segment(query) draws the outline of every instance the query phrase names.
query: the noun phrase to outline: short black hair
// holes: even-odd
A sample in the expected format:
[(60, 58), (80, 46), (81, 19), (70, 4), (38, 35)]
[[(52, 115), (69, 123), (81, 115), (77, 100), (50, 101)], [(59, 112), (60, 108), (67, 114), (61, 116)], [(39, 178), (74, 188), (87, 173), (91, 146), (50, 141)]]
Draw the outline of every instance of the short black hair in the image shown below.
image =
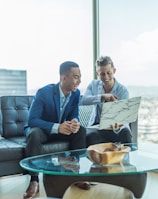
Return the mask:
[(60, 66), (60, 72), (59, 70), (60, 75), (61, 77), (61, 75), (69, 73), (72, 67), (79, 68), (79, 65), (76, 63), (72, 61), (65, 61), (67, 62), (63, 62)]
[(114, 67), (114, 64), (112, 60), (109, 56), (102, 56), (99, 58), (98, 59), (96, 62), (96, 67), (101, 66), (107, 66), (105, 65), (111, 64), (112, 67)]

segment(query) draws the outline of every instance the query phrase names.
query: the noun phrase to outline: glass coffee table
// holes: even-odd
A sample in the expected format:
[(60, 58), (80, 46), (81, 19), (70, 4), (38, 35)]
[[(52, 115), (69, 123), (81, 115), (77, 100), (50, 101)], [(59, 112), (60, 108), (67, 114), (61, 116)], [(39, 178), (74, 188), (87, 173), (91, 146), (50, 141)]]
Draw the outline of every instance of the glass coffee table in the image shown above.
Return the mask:
[(95, 164), (89, 159), (87, 149), (74, 150), (55, 153), (43, 155), (35, 156), (21, 160), (20, 163), (21, 167), (29, 171), (34, 172), (39, 172), (43, 173), (43, 181), (46, 193), (48, 197), (62, 198), (65, 191), (72, 183), (80, 181), (85, 181), (96, 182), (107, 183), (120, 186), (128, 189), (133, 192), (134, 196), (137, 198), (141, 198), (144, 192), (146, 186), (147, 176), (148, 171), (158, 170), (158, 155), (153, 153), (139, 150), (139, 147), (137, 147), (137, 144), (130, 144), (131, 152), (125, 155), (123, 161), (119, 164), (115, 164), (103, 165)]

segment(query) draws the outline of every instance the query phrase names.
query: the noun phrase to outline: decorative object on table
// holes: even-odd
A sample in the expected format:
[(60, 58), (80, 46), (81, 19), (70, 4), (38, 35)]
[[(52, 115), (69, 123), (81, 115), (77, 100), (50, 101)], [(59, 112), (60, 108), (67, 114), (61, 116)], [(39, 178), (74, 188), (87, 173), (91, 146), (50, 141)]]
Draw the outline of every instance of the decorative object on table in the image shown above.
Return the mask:
[(117, 144), (113, 143), (109, 142), (111, 143), (104, 143), (92, 145), (87, 148), (88, 154), (89, 157), (91, 161), (97, 164), (105, 165), (108, 164), (112, 164), (121, 163), (125, 154), (128, 154), (126, 153), (130, 152), (130, 147), (126, 146), (122, 145), (124, 144), (115, 143)]
[(80, 166), (78, 161), (76, 157), (74, 156), (67, 156), (65, 157), (61, 156), (58, 158), (58, 162), (59, 161), (61, 166), (68, 171), (73, 171), (71, 172), (77, 173), (79, 172)]

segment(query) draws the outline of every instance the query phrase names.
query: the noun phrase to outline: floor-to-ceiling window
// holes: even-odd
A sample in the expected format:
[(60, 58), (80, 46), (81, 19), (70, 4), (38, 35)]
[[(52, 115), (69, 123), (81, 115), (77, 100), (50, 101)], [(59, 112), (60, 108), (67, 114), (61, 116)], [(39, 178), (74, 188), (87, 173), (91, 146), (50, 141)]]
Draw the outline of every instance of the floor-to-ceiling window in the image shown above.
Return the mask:
[[(82, 80), (80, 87), (82, 93), (93, 77), (93, 53), (92, 0), (0, 0), (0, 69), (9, 69), (26, 70), (27, 74), (27, 84), (28, 94), (35, 94), (36, 90), (40, 87), (50, 83), (59, 81), (58, 69), (60, 63), (66, 60), (72, 60), (78, 62), (81, 68)], [(157, 20), (158, 0), (95, 0), (99, 2), (99, 37), (100, 55), (108, 55), (112, 58), (117, 69), (116, 74), (116, 78), (128, 88), (131, 96), (141, 95), (143, 99), (139, 115), (139, 133), (140, 139), (145, 140), (157, 141), (158, 129), (157, 120), (158, 122), (158, 80), (157, 76), (158, 60), (157, 54), (158, 42), (158, 24)]]
[(80, 65), (82, 76), (82, 81), (80, 86), (81, 92), (93, 77), (92, 62), (93, 51), (92, 48), (92, 5), (91, 0), (16, 0), (0, 0), (0, 68), (10, 69), (25, 70), (27, 71), (27, 82), (28, 94), (34, 94), (37, 89), (45, 84), (54, 83), (59, 81), (59, 73), (58, 71), (60, 63), (69, 60), (75, 61)]
[(158, 79), (157, 75), (158, 67), (158, 55), (157, 57), (158, 49), (158, 11), (158, 0), (153, 0), (99, 0), (100, 43), (100, 54), (104, 55), (108, 55), (112, 58), (117, 69), (116, 74), (116, 78), (123, 84), (128, 87), (131, 97), (133, 96), (142, 95), (142, 100), (141, 107), (139, 113), (139, 137), (142, 141), (146, 140), (156, 142), (158, 142)]

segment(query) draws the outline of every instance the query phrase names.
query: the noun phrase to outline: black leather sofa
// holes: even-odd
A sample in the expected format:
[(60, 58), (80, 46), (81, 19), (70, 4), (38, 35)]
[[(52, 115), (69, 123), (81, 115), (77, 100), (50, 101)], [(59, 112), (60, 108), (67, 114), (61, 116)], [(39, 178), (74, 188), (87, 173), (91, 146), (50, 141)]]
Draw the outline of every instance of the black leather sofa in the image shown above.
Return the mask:
[[(34, 96), (1, 96), (0, 99), (0, 136), (1, 134), (0, 141), (0, 177), (10, 175), (24, 173), (26, 172), (20, 167), (19, 162), (21, 159), (25, 157), (25, 145), (26, 147), (25, 137), (23, 133), (24, 125), (26, 124), (28, 116), (28, 112), (32, 101)], [(69, 144), (66, 142), (54, 142), (53, 144), (51, 143), (43, 144), (43, 154), (54, 152), (64, 151), (69, 149)], [(80, 106), (79, 110), (80, 120), (81, 125), (87, 127), (88, 119), (90, 115), (92, 110), (92, 106)], [(133, 135), (133, 142), (137, 142), (137, 122), (131, 124)]]

